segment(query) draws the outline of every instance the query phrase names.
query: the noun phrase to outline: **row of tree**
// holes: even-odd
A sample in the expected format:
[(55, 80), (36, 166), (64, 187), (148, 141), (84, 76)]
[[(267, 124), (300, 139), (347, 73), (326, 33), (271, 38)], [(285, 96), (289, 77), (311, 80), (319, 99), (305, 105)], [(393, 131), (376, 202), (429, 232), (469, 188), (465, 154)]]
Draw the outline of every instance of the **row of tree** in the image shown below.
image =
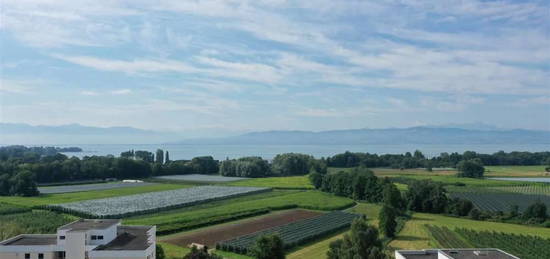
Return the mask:
[(406, 168), (457, 167), (458, 163), (462, 161), (478, 159), (483, 165), (546, 165), (550, 166), (550, 152), (512, 152), (508, 153), (501, 151), (491, 154), (480, 154), (473, 151), (467, 151), (463, 153), (442, 153), (438, 156), (428, 158), (418, 150), (412, 153), (408, 152), (404, 154), (387, 154), (381, 155), (368, 153), (354, 152), (347, 152), (339, 154), (326, 158), (327, 165), (331, 167), (350, 167), (365, 166), (370, 168), (379, 167)]

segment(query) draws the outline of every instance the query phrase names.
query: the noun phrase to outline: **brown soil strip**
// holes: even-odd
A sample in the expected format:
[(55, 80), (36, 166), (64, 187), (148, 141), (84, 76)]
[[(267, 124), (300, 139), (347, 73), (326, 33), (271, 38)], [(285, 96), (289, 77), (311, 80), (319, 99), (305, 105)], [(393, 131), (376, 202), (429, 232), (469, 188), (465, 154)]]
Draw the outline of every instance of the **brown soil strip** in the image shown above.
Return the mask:
[(165, 242), (180, 246), (186, 247), (192, 243), (196, 243), (206, 245), (209, 247), (214, 247), (216, 243), (233, 238), (289, 223), (300, 220), (314, 217), (319, 215), (322, 213), (318, 212), (297, 209), (265, 216), (233, 224), (229, 224), (210, 228), (185, 235), (179, 236), (165, 240)]

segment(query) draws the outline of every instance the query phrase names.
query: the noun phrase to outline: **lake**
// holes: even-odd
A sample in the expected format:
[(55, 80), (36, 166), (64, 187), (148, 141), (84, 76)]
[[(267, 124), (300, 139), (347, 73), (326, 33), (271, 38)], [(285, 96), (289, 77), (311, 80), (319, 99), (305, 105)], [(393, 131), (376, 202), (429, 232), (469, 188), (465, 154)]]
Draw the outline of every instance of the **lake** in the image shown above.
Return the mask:
[(65, 153), (66, 155), (79, 157), (97, 155), (112, 155), (119, 156), (121, 152), (132, 150), (145, 150), (153, 152), (159, 148), (170, 152), (170, 160), (185, 159), (190, 159), (197, 156), (201, 156), (210, 155), (219, 160), (230, 158), (237, 158), (247, 156), (260, 156), (266, 159), (271, 159), (278, 154), (292, 152), (308, 154), (312, 155), (318, 158), (330, 156), (347, 151), (356, 152), (365, 152), (381, 154), (396, 154), (408, 152), (413, 152), (417, 149), (423, 152), (426, 156), (430, 157), (438, 155), (443, 152), (457, 152), (461, 153), (468, 150), (475, 151), (481, 153), (492, 153), (502, 150), (507, 152), (514, 151), (548, 151), (550, 148), (547, 144), (541, 145), (466, 145), (448, 144), (444, 145), (422, 144), (408, 144), (404, 145), (400, 144), (390, 145), (196, 145), (174, 144), (137, 144), (133, 145), (123, 144), (82, 144), (80, 145), (54, 145), (59, 147), (76, 146), (83, 148), (83, 152), (77, 153)]

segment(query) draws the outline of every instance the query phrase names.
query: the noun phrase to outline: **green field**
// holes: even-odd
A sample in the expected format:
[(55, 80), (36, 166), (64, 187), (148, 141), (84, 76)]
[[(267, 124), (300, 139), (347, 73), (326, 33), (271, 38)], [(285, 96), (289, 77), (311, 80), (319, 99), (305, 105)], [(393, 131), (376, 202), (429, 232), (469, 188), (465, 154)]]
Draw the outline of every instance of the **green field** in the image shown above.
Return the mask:
[(441, 215), (421, 213), (414, 213), (412, 218), (406, 222), (404, 227), (397, 237), (390, 244), (390, 249), (394, 250), (399, 249), (422, 249), (435, 247), (439, 244), (434, 244), (430, 235), (424, 225), (444, 226), (450, 229), (459, 228), (466, 228), (478, 231), (498, 231), (511, 234), (518, 233), (546, 238), (550, 238), (550, 228), (545, 228), (514, 224), (494, 222), (484, 221), (478, 221), (460, 218), (450, 217)]
[(35, 206), (53, 204), (73, 202), (85, 200), (105, 198), (128, 195), (150, 192), (170, 190), (188, 187), (191, 185), (173, 184), (156, 184), (153, 185), (115, 189), (68, 193), (54, 194), (44, 194), (34, 197), (6, 196), (0, 196), (0, 202), (30, 207)]
[(534, 166), (485, 166), (485, 176), (492, 177), (533, 177), (550, 176), (550, 174), (544, 171), (546, 166), (540, 165)]
[(240, 197), (240, 198), (207, 203), (201, 205), (144, 216), (129, 218), (124, 220), (124, 224), (137, 225), (157, 225), (157, 231), (161, 233), (172, 233), (204, 226), (214, 223), (221, 223), (237, 219), (234, 215), (244, 215), (243, 217), (253, 216), (255, 212), (267, 213), (271, 210), (276, 210), (292, 208), (299, 208), (323, 210), (335, 210), (353, 206), (354, 202), (350, 199), (316, 191), (285, 191), (281, 190), (263, 194)]
[(312, 189), (314, 188), (311, 184), (307, 176), (290, 176), (286, 177), (278, 177), (256, 178), (250, 179), (233, 182), (227, 183), (223, 185), (236, 186), (242, 186), (263, 187), (267, 187), (283, 189)]

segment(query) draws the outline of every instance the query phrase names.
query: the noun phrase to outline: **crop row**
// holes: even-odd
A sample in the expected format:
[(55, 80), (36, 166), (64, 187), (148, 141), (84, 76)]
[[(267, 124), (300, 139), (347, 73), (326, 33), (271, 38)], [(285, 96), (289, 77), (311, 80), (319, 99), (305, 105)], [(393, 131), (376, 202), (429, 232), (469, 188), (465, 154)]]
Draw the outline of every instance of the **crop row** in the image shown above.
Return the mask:
[(426, 229), (430, 234), (437, 242), (440, 248), (468, 248), (472, 246), (465, 242), (453, 231), (446, 227), (441, 227), (430, 225), (425, 225)]
[(267, 188), (247, 187), (211, 186), (199, 186), (195, 187), (166, 191), (146, 193), (133, 195), (116, 197), (61, 204), (51, 205), (45, 207), (51, 210), (54, 210), (72, 214), (83, 217), (98, 218), (119, 218), (142, 214), (151, 213), (190, 206), (202, 203), (245, 195), (263, 192), (272, 190)]
[(525, 194), (544, 195), (550, 195), (550, 184), (547, 184), (543, 185), (524, 185), (510, 186), (494, 187), (490, 188), (495, 190), (509, 192)]
[(452, 198), (456, 198), (454, 197), (470, 200), (475, 206), (481, 210), (490, 211), (501, 211), (505, 212), (510, 210), (511, 206), (516, 205), (519, 207), (520, 211), (524, 211), (528, 206), (538, 201), (540, 201), (546, 204), (546, 206), (550, 206), (550, 196), (542, 195), (534, 195), (510, 193), (488, 193), (466, 192), (454, 192), (449, 194)]
[(258, 238), (264, 235), (276, 234), (280, 236), (284, 244), (285, 248), (291, 248), (332, 232), (336, 231), (349, 226), (354, 219), (359, 215), (340, 211), (336, 211), (315, 217), (298, 221), (242, 236), (229, 240), (218, 243), (217, 248), (222, 250), (245, 254), (248, 252)]
[(550, 239), (545, 239), (534, 236), (511, 234), (498, 232), (480, 231), (480, 232), (462, 228), (454, 230), (466, 239), (476, 247), (485, 247), (498, 248), (519, 257), (523, 259), (533, 259), (550, 258)]

